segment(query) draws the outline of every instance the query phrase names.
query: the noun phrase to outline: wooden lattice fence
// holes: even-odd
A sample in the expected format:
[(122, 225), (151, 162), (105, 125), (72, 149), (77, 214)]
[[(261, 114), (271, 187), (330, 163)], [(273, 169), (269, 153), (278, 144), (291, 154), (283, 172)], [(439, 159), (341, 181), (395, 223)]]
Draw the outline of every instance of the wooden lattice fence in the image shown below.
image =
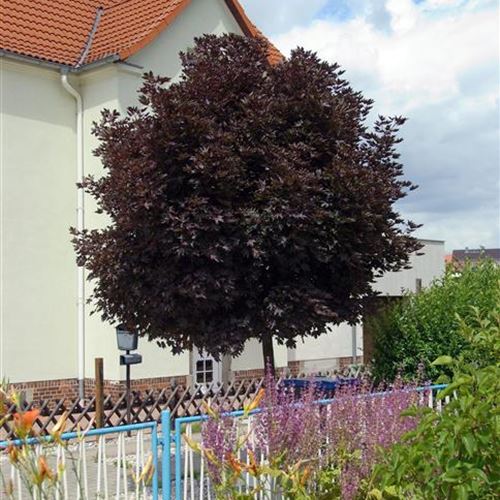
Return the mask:
[[(224, 411), (229, 411), (241, 409), (245, 403), (249, 403), (265, 381), (261, 378), (230, 382), (226, 385), (214, 383), (206, 387), (200, 387), (192, 388), (179, 385), (158, 390), (138, 391), (131, 391), (131, 406), (130, 423), (139, 423), (149, 421), (159, 421), (163, 410), (169, 409), (174, 417), (199, 415), (204, 412), (204, 402), (216, 405)], [(9, 417), (0, 428), (0, 440), (5, 440), (13, 437), (12, 426), (13, 415), (17, 412), (38, 409), (40, 413), (33, 426), (34, 433), (38, 435), (48, 434), (66, 411), (68, 415), (65, 431), (82, 431), (95, 428), (96, 412), (95, 396), (88, 400), (71, 400), (65, 399), (24, 402), (20, 408), (13, 404), (8, 408), (7, 413)], [(127, 423), (127, 394), (123, 393), (115, 399), (110, 395), (105, 396), (103, 404), (104, 420), (104, 426), (115, 426)]]

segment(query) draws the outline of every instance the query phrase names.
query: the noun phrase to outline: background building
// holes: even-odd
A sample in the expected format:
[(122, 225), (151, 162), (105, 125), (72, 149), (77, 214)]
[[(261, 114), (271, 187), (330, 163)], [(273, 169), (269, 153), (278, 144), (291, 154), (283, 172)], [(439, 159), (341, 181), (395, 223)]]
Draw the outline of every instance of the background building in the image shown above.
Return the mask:
[(453, 250), (451, 257), (451, 262), (464, 263), (469, 261), (474, 263), (481, 259), (490, 259), (494, 261), (498, 264), (500, 264), (500, 248), (488, 249), (482, 247), (478, 249), (469, 249), (469, 248)]

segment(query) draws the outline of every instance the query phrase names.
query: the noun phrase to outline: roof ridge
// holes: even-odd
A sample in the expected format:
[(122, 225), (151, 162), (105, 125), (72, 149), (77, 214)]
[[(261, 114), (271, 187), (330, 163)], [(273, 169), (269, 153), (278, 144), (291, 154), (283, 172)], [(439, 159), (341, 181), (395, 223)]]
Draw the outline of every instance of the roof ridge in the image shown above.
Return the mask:
[(74, 68), (78, 68), (83, 65), (92, 45), (93, 40), (101, 19), (104, 12), (104, 8), (100, 5), (96, 10), (94, 21), (91, 29), (88, 35), (88, 37), (79, 59), (76, 64)]
[(107, 10), (109, 10), (122, 5), (130, 2), (134, 0), (120, 0), (115, 3), (109, 5), (105, 7), (104, 8), (105, 12)]

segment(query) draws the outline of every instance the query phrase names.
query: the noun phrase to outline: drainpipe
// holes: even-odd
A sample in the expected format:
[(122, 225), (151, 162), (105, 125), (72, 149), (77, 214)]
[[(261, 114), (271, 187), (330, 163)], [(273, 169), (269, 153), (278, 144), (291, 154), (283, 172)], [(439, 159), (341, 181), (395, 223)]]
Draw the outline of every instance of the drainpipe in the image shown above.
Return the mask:
[[(85, 358), (85, 276), (84, 267), (78, 265), (77, 272), (77, 322), (78, 356), (78, 387), (80, 400), (84, 398)], [(75, 88), (68, 82), (68, 72), (63, 70), (61, 74), (61, 82), (63, 87), (68, 93), (72, 95), (76, 102), (77, 126), (76, 132), (77, 138), (77, 183), (82, 183), (84, 176), (83, 141), (83, 101), (81, 96)], [(77, 192), (77, 229), (80, 233), (84, 228), (84, 191), (82, 187), (78, 187)]]
[(357, 364), (357, 325), (352, 325), (351, 330), (352, 353), (352, 364)]

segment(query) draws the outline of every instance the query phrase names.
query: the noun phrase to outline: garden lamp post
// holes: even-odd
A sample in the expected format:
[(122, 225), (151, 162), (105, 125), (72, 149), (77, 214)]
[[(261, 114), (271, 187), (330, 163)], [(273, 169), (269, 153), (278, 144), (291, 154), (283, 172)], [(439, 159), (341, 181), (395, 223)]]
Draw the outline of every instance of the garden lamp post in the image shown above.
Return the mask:
[(137, 331), (127, 329), (126, 325), (121, 324), (116, 327), (117, 341), (118, 349), (121, 351), (125, 351), (125, 354), (120, 355), (120, 365), (126, 365), (126, 388), (127, 410), (127, 424), (130, 424), (131, 416), (131, 399), (130, 394), (131, 390), (130, 371), (130, 366), (134, 364), (138, 364), (142, 362), (142, 356), (137, 353), (130, 353), (130, 351), (137, 349), (138, 343), (138, 335)]

